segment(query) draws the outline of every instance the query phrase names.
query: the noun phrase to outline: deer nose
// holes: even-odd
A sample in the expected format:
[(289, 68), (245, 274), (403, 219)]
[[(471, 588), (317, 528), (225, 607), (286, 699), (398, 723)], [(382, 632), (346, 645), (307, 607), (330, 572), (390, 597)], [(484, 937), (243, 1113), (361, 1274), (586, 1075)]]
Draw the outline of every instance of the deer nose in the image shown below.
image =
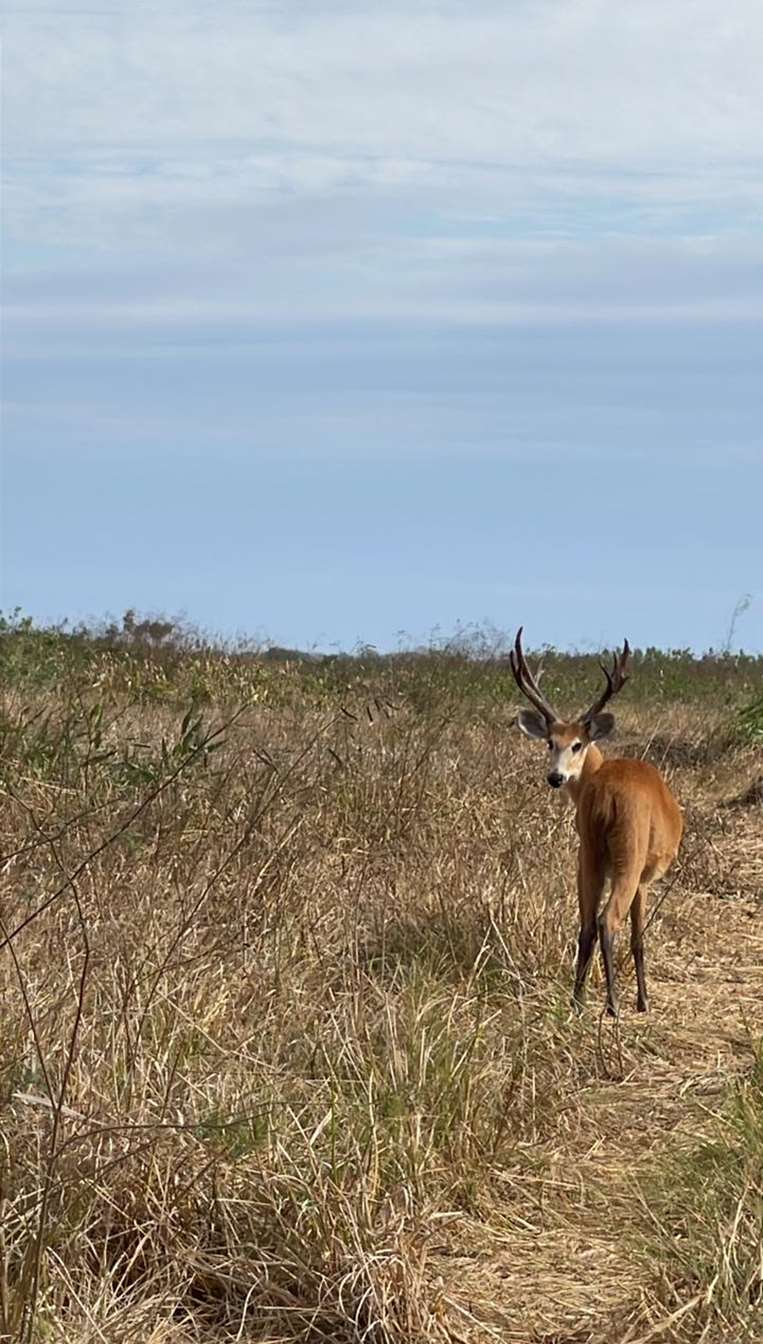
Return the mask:
[(557, 771), (553, 771), (548, 774), (548, 783), (554, 788), (560, 788), (564, 783), (564, 776)]

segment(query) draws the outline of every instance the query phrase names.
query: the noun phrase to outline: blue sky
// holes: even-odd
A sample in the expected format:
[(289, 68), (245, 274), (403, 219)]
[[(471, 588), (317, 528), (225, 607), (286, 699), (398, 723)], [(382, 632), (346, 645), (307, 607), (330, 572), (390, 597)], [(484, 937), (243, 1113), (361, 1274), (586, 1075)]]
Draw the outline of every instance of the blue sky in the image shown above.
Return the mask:
[(602, 645), (628, 634), (634, 644), (718, 646), (740, 595), (755, 599), (737, 628), (743, 646), (763, 650), (761, 377), (763, 297), (760, 50), (763, 10), (750, 0), (719, 7), (704, 0), (535, 0), (531, 3), (234, 3), (71, 5), (49, 2), (5, 11), (4, 376), (1, 604), (48, 618), (140, 611), (182, 613), (212, 631), (256, 633), (284, 644), (388, 646), (482, 620), (508, 630), (523, 621), (531, 643)]

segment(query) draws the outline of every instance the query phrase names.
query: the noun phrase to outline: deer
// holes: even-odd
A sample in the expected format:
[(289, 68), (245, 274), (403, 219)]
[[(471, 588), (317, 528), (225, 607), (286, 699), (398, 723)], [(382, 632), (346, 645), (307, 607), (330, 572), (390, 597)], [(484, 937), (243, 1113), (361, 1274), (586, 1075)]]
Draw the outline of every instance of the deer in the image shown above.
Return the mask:
[[(606, 1012), (612, 1018), (620, 1015), (613, 954), (615, 941), (630, 911), (632, 952), (637, 982), (636, 1011), (648, 1012), (643, 940), (648, 887), (666, 873), (678, 854), (684, 826), (681, 810), (658, 768), (643, 760), (619, 757), (605, 758), (597, 745), (612, 734), (615, 719), (605, 707), (627, 682), (630, 648), (626, 638), (621, 652), (614, 654), (611, 669), (600, 663), (606, 682), (600, 694), (585, 712), (571, 720), (562, 719), (539, 689), (540, 670), (533, 677), (523, 653), (521, 626), (509, 656), (513, 675), (519, 690), (534, 708), (520, 710), (516, 724), (527, 737), (545, 742), (549, 753), (548, 784), (563, 791), (574, 806), (578, 838), (577, 880), (580, 926), (572, 1004), (579, 1013), (585, 1001), (586, 980), (598, 935), (606, 982)], [(601, 904), (609, 882), (608, 898)]]

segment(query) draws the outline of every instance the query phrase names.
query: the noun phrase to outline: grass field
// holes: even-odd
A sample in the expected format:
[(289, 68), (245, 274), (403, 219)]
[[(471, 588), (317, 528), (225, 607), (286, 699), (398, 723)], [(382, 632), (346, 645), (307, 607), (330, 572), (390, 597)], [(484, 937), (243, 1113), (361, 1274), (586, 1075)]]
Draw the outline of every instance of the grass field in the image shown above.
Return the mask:
[[(763, 1339), (763, 786), (763, 659), (641, 652), (619, 702), (617, 750), (663, 767), (687, 815), (681, 862), (656, 895), (646, 948), (652, 1014), (636, 1017), (631, 957), (621, 949), (621, 1022), (605, 1021), (598, 963), (583, 1018), (569, 1012), (576, 925), (573, 818), (544, 783), (542, 756), (514, 730), (517, 696), (499, 645), (473, 639), (420, 654), (301, 660), (217, 647), (158, 622), (69, 634), (13, 618), (0, 622), (0, 1012), (0, 1338), (75, 1344), (366, 1341), (371, 1344), (497, 1340), (517, 1344), (712, 1344)], [(546, 652), (546, 689), (572, 711), (591, 698), (597, 659)]]

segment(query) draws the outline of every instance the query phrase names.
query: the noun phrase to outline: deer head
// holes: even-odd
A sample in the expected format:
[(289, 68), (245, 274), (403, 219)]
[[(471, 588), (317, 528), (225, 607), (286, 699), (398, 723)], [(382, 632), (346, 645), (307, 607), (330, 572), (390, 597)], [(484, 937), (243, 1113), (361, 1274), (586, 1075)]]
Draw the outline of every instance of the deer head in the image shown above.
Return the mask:
[(540, 669), (532, 676), (522, 648), (522, 627), (519, 628), (510, 658), (514, 678), (520, 690), (533, 706), (532, 710), (522, 709), (518, 716), (518, 726), (526, 736), (546, 742), (550, 753), (550, 766), (547, 777), (550, 785), (556, 789), (580, 777), (587, 751), (591, 744), (610, 735), (614, 726), (614, 715), (602, 711), (611, 698), (620, 691), (628, 678), (627, 670), (630, 648), (626, 639), (621, 653), (614, 655), (611, 670), (601, 664), (606, 680), (603, 690), (587, 711), (573, 720), (563, 720), (539, 690)]

